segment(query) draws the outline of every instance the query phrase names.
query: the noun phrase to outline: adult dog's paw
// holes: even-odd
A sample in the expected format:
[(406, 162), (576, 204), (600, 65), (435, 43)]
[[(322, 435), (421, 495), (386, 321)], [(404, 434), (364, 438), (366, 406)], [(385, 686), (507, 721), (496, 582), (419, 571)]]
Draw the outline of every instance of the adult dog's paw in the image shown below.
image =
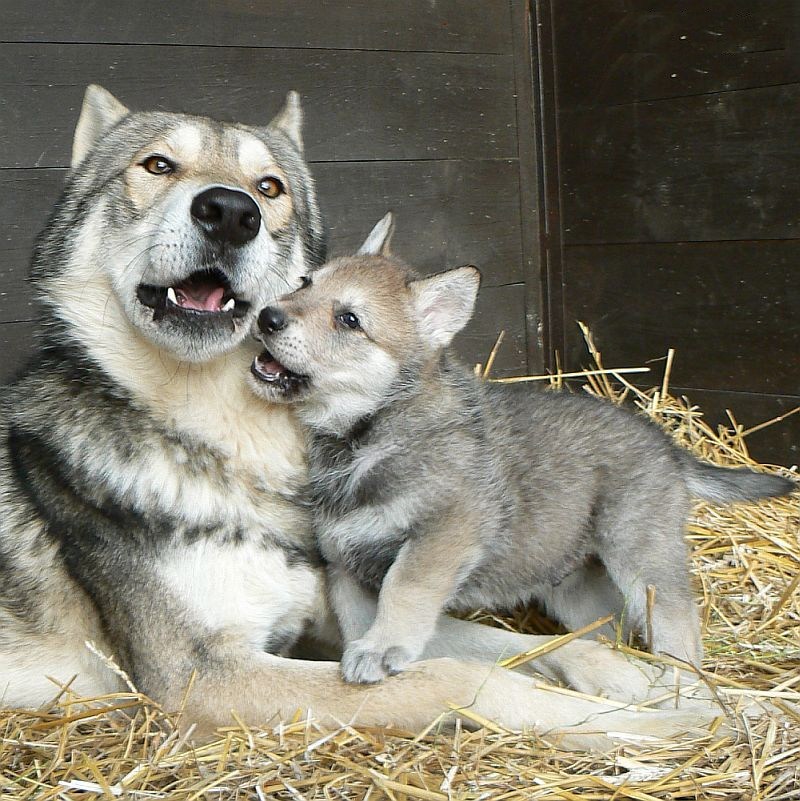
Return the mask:
[(383, 648), (377, 646), (365, 639), (353, 641), (346, 649), (341, 662), (342, 675), (345, 681), (349, 683), (368, 684), (377, 683), (383, 680), (388, 675), (394, 675), (403, 671), (413, 659), (411, 652), (403, 646), (396, 645)]
[(665, 707), (690, 706), (697, 700), (704, 704), (710, 697), (704, 684), (698, 681), (698, 676), (689, 671), (675, 671), (665, 665), (647, 663), (597, 642), (579, 639), (571, 642), (548, 655), (550, 668), (560, 679), (574, 689), (589, 695), (602, 696), (633, 704), (668, 695), (668, 699), (662, 702)]

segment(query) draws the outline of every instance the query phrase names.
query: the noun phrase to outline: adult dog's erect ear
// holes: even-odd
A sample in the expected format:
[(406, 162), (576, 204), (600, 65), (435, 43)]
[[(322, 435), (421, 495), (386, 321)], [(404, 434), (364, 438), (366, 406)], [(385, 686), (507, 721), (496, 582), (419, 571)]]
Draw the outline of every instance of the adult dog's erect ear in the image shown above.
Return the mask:
[(375, 255), (388, 256), (390, 252), (390, 244), (394, 229), (394, 218), (392, 212), (388, 212), (373, 228), (357, 252), (360, 255)]
[(99, 85), (91, 84), (86, 89), (80, 115), (75, 131), (72, 150), (71, 167), (77, 166), (86, 156), (100, 137), (128, 114), (129, 110), (110, 93)]
[(295, 91), (289, 91), (283, 107), (269, 124), (269, 127), (278, 129), (290, 139), (301, 154), (303, 151), (302, 132), (303, 114), (300, 103), (300, 95)]
[(419, 329), (424, 338), (434, 347), (443, 347), (448, 345), (456, 334), (468, 323), (473, 314), (481, 279), (480, 271), (475, 266), (463, 266), (413, 281), (410, 286), (413, 293)]

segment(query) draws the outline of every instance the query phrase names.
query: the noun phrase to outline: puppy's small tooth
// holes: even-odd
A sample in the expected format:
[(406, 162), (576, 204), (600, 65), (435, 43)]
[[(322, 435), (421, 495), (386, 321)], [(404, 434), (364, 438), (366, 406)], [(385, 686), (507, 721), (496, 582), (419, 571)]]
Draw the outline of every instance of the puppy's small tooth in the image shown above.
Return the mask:
[(235, 305), (235, 298), (231, 298), (222, 306), (221, 311), (226, 312), (232, 310)]
[(179, 305), (178, 304), (176, 293), (173, 287), (169, 287), (166, 294), (167, 296), (167, 300), (175, 305)]

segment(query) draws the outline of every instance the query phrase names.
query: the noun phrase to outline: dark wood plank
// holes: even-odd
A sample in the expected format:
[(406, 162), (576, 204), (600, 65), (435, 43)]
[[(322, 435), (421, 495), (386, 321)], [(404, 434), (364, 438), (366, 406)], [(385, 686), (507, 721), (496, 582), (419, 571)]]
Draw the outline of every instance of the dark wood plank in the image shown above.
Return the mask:
[(475, 315), (464, 331), (457, 336), (454, 342), (455, 350), (470, 367), (477, 363), (485, 364), (500, 332), (506, 332), (490, 375), (497, 377), (527, 374), (527, 364), (525, 314), (525, 289), (523, 285), (509, 285), (500, 287), (485, 287), (480, 291)]
[(518, 165), (516, 161), (429, 161), (425, 162), (331, 163), (313, 165), (323, 214), (329, 226), (331, 255), (351, 253), (360, 245), (369, 229), (388, 210), (395, 211), (396, 221), (393, 250), (410, 264), (426, 273), (471, 262), (482, 270), (485, 287), (522, 281), (520, 246), (520, 203)]
[(36, 345), (35, 339), (38, 327), (34, 321), (27, 322), (7, 323), (0, 324), (0, 351), (3, 355), (0, 365), (0, 385), (5, 384), (13, 380), (24, 367), (34, 352)]
[[(472, 367), (476, 362), (485, 363), (491, 351), (500, 330), (505, 330), (504, 342), (498, 353), (492, 376), (503, 376), (525, 374), (527, 365), (525, 331), (525, 294), (523, 285), (510, 285), (499, 287), (487, 287), (481, 290), (475, 316), (464, 331), (457, 338), (454, 345), (457, 352), (468, 366)], [(25, 364), (35, 350), (37, 325), (35, 321), (0, 323), (0, 350), (4, 355), (0, 363), (0, 384), (9, 382)]]
[(377, 3), (372, 0), (350, 0), (346, 3), (311, 0), (241, 0), (164, 3), (159, 0), (80, 0), (4, 0), (2, 40), (12, 42), (128, 43), (301, 48), (327, 48), (509, 53), (511, 46), (508, 0), (436, 0), (405, 0), (401, 3)]
[(794, 395), (800, 386), (800, 284), (796, 275), (800, 252), (800, 240), (692, 244), (573, 247), (566, 248), (568, 344), (566, 364), (572, 369), (586, 360), (575, 319), (589, 324), (610, 365), (635, 366), (663, 357), (671, 346), (677, 351), (672, 380), (678, 385), (722, 390)]
[(61, 190), (65, 170), (0, 170), (0, 217), (3, 221), (3, 233), (0, 237), (0, 323), (33, 319), (36, 315), (33, 288), (28, 281), (30, 259), (35, 237), (43, 227), (50, 211)]
[(800, 79), (800, 63), (797, 58), (800, 8), (794, 0), (723, 0), (714, 4), (662, 2), (619, 2), (615, 0), (572, 0), (568, 3), (554, 3), (559, 95), (561, 107), (614, 105), (639, 101), (780, 84)]
[[(426, 161), (422, 162), (372, 162), (322, 163), (312, 166), (317, 182), (323, 212), (331, 231), (331, 254), (352, 253), (361, 243), (373, 224), (390, 208), (396, 211), (395, 252), (424, 273), (472, 262), (481, 269), (486, 287), (522, 282), (520, 247), (520, 197), (516, 161)], [(65, 171), (60, 169), (0, 170), (0, 219), (4, 219), (4, 232), (0, 241), (0, 322), (29, 319), (33, 316), (32, 289), (27, 281), (29, 259), (34, 241), (60, 191)]]
[[(721, 424), (729, 428), (731, 424), (726, 410), (731, 410), (737, 422), (746, 430), (789, 413), (800, 405), (800, 395), (789, 396), (718, 392), (695, 388), (673, 387), (672, 392), (677, 395), (686, 397), (703, 411), (705, 419), (715, 428)], [(750, 455), (758, 462), (788, 466), (800, 465), (800, 412), (747, 436), (745, 440)]]
[(792, 85), (602, 109), (585, 109), (560, 113), (561, 171), (565, 237), (567, 244), (779, 238), (797, 237), (800, 232), (800, 197), (790, 176), (800, 173), (800, 150), (796, 146), (800, 124), (800, 85)]
[(253, 124), (266, 123), (280, 106), (287, 89), (297, 89), (305, 99), (307, 154), (311, 160), (373, 160), (443, 158), (517, 158), (512, 56), (494, 55), (344, 51), (277, 50), (267, 53), (252, 48), (34, 44), (0, 44), (0, 59), (4, 65), (4, 95), (0, 110), (0, 167), (67, 166), (73, 129), (86, 84), (99, 81), (133, 108), (161, 108), (203, 113)]
[(537, 29), (532, 12), (532, 3), (515, 1), (512, 5), (514, 40), (515, 78), (519, 165), (522, 266), (526, 287), (526, 327), (529, 373), (540, 373), (544, 371), (545, 356), (544, 335), (545, 325), (543, 288), (541, 279), (544, 263), (541, 241), (544, 226), (540, 208), (542, 199), (541, 134), (538, 116), (538, 95), (535, 78), (538, 62), (534, 55), (538, 44)]

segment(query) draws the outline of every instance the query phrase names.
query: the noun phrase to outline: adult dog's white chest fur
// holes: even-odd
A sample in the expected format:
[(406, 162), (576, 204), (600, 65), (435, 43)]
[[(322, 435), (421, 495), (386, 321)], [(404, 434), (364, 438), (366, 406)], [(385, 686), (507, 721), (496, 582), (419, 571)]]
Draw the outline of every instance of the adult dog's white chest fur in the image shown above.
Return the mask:
[(324, 591), (318, 569), (293, 557), (292, 553), (277, 546), (266, 548), (259, 543), (220, 543), (209, 540), (202, 540), (189, 544), (175, 545), (167, 552), (158, 569), (159, 575), (170, 593), (181, 599), (182, 604), (197, 621), (212, 631), (235, 632), (255, 649), (278, 650), (298, 637), (305, 624), (320, 614), (324, 600)]

